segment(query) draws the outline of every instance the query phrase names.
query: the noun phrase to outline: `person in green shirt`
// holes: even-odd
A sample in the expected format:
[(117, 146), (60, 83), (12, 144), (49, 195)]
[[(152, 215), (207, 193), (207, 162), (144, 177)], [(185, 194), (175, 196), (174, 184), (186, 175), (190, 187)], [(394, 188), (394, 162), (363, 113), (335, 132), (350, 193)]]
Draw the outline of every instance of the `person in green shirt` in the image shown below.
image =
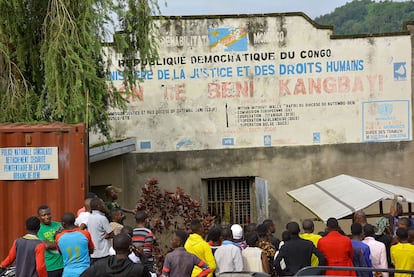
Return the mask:
[(40, 220), (40, 228), (38, 234), (39, 239), (44, 241), (46, 245), (45, 260), (48, 277), (61, 277), (63, 272), (63, 259), (61, 255), (56, 248), (55, 235), (63, 230), (61, 223), (59, 222), (52, 221), (52, 217), (51, 210), (47, 205), (43, 205), (38, 208), (38, 216)]

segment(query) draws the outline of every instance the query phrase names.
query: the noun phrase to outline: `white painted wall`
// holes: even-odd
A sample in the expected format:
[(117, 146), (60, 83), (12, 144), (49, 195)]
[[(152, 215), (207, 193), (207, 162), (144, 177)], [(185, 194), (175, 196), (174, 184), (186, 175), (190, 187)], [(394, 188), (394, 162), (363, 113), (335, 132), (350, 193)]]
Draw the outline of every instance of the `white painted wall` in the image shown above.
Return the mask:
[[(126, 112), (114, 111), (111, 115), (115, 138), (136, 137), (138, 152), (159, 152), (166, 151), (301, 145), (356, 143), (370, 141), (399, 141), (412, 139), (411, 122), (411, 51), (410, 35), (401, 35), (377, 37), (331, 39), (331, 29), (320, 29), (300, 15), (283, 16), (270, 15), (262, 17), (238, 17), (167, 19), (161, 23), (160, 57), (152, 67), (136, 72), (137, 77), (144, 78), (143, 84), (133, 89), (135, 96), (128, 96), (130, 103)], [(112, 80), (117, 89), (124, 89), (122, 72), (124, 62), (119, 55), (107, 48)], [(91, 143), (96, 143), (96, 136), (91, 136)]]

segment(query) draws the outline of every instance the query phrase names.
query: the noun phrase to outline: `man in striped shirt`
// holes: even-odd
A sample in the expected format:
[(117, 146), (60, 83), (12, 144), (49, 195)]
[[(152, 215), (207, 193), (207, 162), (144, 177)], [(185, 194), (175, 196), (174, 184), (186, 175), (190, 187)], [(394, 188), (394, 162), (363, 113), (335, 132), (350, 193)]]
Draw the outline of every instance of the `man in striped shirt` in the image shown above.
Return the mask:
[(142, 261), (149, 271), (154, 272), (154, 264), (153, 247), (155, 243), (155, 237), (151, 230), (147, 228), (148, 224), (148, 214), (144, 211), (137, 211), (135, 216), (136, 224), (136, 228), (133, 229), (133, 234), (132, 241), (134, 245), (143, 249), (144, 255), (147, 259)]

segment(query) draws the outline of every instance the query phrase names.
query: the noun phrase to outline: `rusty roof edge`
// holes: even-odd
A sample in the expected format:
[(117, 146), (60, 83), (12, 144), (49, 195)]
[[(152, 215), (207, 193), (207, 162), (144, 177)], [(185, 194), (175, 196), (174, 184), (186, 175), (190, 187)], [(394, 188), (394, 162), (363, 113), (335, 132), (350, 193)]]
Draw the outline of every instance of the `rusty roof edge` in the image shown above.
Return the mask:
[(71, 124), (67, 123), (55, 122), (49, 123), (0, 123), (0, 132), (3, 133), (27, 132), (31, 133), (32, 132), (70, 132), (74, 129), (78, 132), (78, 128), (82, 126), (84, 123)]
[(90, 148), (89, 151), (89, 162), (92, 163), (110, 158), (131, 152), (136, 150), (136, 138), (129, 138), (124, 140), (95, 147)]

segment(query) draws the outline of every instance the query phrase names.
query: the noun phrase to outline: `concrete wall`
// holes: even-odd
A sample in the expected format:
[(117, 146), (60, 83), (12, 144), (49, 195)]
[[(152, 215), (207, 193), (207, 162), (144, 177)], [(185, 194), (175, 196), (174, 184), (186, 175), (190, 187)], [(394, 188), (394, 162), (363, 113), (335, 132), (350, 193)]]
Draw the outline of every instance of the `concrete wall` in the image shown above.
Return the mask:
[[(145, 79), (127, 97), (129, 101), (125, 111), (111, 110), (110, 115), (113, 139), (137, 138), (137, 152), (143, 153), (158, 152), (293, 146), (392, 141), (408, 141), (412, 139), (411, 120), (411, 88), (410, 75), (411, 43), (409, 33), (399, 33), (383, 35), (334, 37), (331, 29), (316, 24), (302, 13), (248, 16), (214, 16), (169, 18), (159, 22), (161, 26), (159, 57), (152, 66), (147, 65), (144, 70), (139, 67), (145, 60), (125, 60), (111, 46), (105, 48), (111, 84), (116, 90), (125, 91), (123, 71), (127, 63), (137, 63), (135, 76)], [(90, 143), (98, 143), (100, 138), (92, 135)]]
[[(202, 178), (249, 176), (256, 176), (268, 180), (269, 186), (269, 217), (275, 220), (278, 236), (288, 221), (314, 217), (310, 212), (287, 196), (286, 192), (296, 188), (341, 174), (345, 174), (377, 181), (414, 188), (414, 146), (410, 135), (409, 141), (391, 142), (377, 142), (313, 145), (307, 146), (259, 147), (252, 148), (197, 150), (189, 151), (139, 153), (132, 153), (91, 165), (91, 184), (106, 183), (118, 184), (123, 187), (124, 191), (121, 195), (120, 203), (127, 207), (133, 207), (140, 196), (141, 187), (150, 178), (155, 178), (159, 181), (161, 189), (174, 189), (178, 186), (182, 187), (195, 198), (202, 200)], [(412, 129), (412, 110), (410, 110), (409, 129)], [(340, 126), (343, 122), (339, 118), (334, 122)], [(412, 89), (413, 72), (410, 68)], [(408, 48), (406, 54), (413, 56)], [(317, 228), (324, 228), (320, 223)], [(412, 32), (412, 26), (407, 27)], [(373, 206), (372, 210), (379, 211)]]
[[(182, 187), (196, 199), (201, 199), (201, 178), (248, 176), (256, 176), (269, 180), (269, 217), (276, 222), (278, 231), (283, 230), (285, 225), (288, 221), (314, 217), (310, 212), (287, 196), (287, 191), (340, 174), (345, 174), (402, 186), (413, 187), (414, 173), (412, 169), (414, 165), (414, 146), (412, 142), (400, 142), (398, 143), (375, 143), (275, 148), (255, 148), (235, 150), (212, 150), (185, 152), (178, 152), (135, 154), (126, 154), (121, 160), (124, 181), (122, 185), (124, 189), (120, 202), (129, 207), (135, 204), (140, 195), (140, 190), (143, 184), (150, 178), (157, 178), (162, 189), (174, 189), (178, 186)], [(99, 172), (101, 178), (108, 180), (115, 177), (111, 171), (103, 170)]]

